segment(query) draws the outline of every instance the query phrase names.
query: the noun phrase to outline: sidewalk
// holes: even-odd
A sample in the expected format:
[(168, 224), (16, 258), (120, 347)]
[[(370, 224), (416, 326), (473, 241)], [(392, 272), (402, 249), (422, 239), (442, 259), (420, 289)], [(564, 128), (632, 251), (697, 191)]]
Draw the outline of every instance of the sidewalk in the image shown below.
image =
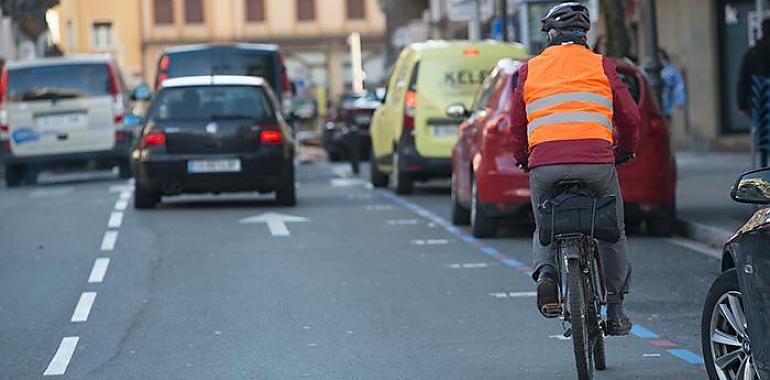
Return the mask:
[(753, 213), (756, 208), (734, 202), (730, 197), (730, 191), (737, 178), (741, 173), (751, 170), (751, 161), (748, 153), (697, 152), (681, 151), (677, 153), (678, 174), (677, 197), (678, 220), (678, 232), (684, 236), (712, 246), (721, 248), (733, 234)]

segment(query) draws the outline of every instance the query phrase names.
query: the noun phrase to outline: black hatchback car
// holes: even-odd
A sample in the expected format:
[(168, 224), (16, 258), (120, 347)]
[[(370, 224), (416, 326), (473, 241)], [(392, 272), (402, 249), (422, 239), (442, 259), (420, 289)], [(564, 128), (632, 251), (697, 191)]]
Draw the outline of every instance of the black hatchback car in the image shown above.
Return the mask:
[(294, 167), (295, 145), (288, 126), (282, 115), (276, 98), (268, 84), (261, 78), (242, 76), (199, 76), (170, 79), (164, 81), (149, 109), (139, 142), (132, 152), (135, 174), (135, 208), (152, 208), (165, 196), (187, 193), (211, 193), (248, 191), (275, 192), (278, 203), (285, 205), (294, 205), (296, 201)]
[[(743, 226), (725, 246), (722, 262), (722, 273), (711, 286), (704, 307), (702, 322), (702, 345), (707, 372), (711, 380), (770, 380), (770, 207), (760, 210)], [(732, 190), (732, 198), (737, 202), (770, 206), (770, 168), (745, 173), (739, 178)]]

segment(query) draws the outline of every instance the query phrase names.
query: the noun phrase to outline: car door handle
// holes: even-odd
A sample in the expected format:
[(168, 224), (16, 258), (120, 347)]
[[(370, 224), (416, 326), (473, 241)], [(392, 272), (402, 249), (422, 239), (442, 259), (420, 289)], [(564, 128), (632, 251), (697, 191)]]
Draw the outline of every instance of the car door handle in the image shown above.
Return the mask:
[(60, 133), (62, 134), (57, 134), (57, 140), (62, 141), (66, 141), (68, 138), (68, 134), (64, 133)]

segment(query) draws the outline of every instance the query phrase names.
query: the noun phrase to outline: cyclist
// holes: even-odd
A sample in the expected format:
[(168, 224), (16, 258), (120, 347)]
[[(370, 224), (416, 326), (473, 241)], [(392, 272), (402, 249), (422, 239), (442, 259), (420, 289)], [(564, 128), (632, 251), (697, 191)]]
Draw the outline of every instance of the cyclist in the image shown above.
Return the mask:
[[(548, 34), (549, 46), (540, 54), (521, 67), (510, 113), (515, 156), (520, 167), (530, 173), (531, 198), (535, 210), (541, 198), (556, 196), (558, 191), (555, 185), (562, 180), (580, 180), (597, 196), (615, 195), (621, 239), (616, 243), (599, 242), (608, 293), (607, 301), (608, 335), (628, 335), (632, 324), (621, 305), (628, 290), (630, 272), (623, 214), (623, 207), (615, 164), (631, 159), (638, 140), (640, 117), (638, 108), (625, 85), (619, 78), (613, 61), (596, 54), (588, 48), (586, 34), (591, 25), (589, 10), (577, 1), (555, 5), (542, 20), (542, 31)], [(537, 281), (537, 302), (540, 313), (549, 318), (556, 317), (546, 311), (558, 305), (558, 276), (555, 263), (555, 252), (540, 244), (538, 237), (540, 223), (539, 214), (535, 212), (536, 229), (533, 241), (535, 260), (533, 279)]]

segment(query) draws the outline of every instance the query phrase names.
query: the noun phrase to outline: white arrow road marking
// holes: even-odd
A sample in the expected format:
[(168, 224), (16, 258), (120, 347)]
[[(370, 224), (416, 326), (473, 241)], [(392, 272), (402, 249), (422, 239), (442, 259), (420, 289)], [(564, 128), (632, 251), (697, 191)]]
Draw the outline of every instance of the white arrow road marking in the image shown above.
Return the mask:
[(43, 375), (46, 376), (56, 376), (65, 374), (67, 368), (73, 355), (79, 339), (79, 337), (64, 337), (61, 342), (54, 356), (50, 362)]
[(311, 219), (304, 217), (300, 217), (270, 212), (242, 219), (238, 223), (246, 224), (266, 223), (269, 230), (272, 236), (290, 236), (290, 233), (285, 223), (294, 222), (307, 222)]

